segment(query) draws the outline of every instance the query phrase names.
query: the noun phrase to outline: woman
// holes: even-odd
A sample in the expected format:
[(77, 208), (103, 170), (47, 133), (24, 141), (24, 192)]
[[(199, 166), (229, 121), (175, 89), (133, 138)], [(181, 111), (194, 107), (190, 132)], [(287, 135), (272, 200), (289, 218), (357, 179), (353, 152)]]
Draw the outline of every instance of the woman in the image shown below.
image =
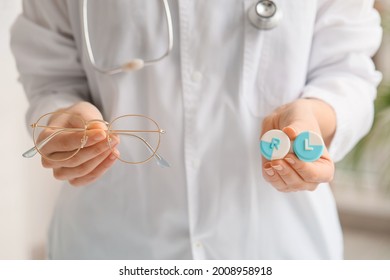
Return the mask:
[[(54, 214), (50, 232), (49, 257), (58, 259), (342, 259), (342, 236), (334, 200), (329, 185), (334, 173), (334, 161), (340, 160), (370, 129), (373, 117), (373, 103), (380, 78), (370, 58), (380, 45), (381, 33), (379, 17), (369, 0), (327, 0), (273, 1), (284, 15), (276, 27), (270, 30), (258, 30), (246, 16), (256, 2), (251, 0), (169, 1), (173, 22), (173, 49), (169, 56), (157, 64), (132, 72), (112, 75), (102, 74), (93, 67), (87, 52), (81, 21), (81, 4), (74, 0), (28, 0), (12, 29), (12, 47), (30, 105), (27, 115), (28, 123), (34, 122), (43, 114), (56, 111), (71, 113), (87, 121), (99, 119), (111, 120), (120, 115), (140, 114), (152, 117), (167, 133), (162, 136), (158, 153), (168, 160), (172, 167), (163, 169), (152, 163), (129, 165), (116, 160), (129, 152), (121, 147), (124, 137), (110, 137), (111, 143), (107, 145), (106, 124), (98, 122), (88, 129), (79, 153), (66, 160), (56, 161), (51, 157), (42, 157), (42, 166), (53, 169), (54, 177), (65, 182)], [(134, 58), (149, 60), (161, 56), (167, 48), (167, 30), (162, 1), (90, 1), (88, 8), (88, 31), (97, 65), (102, 68), (123, 64)], [(311, 163), (301, 162), (292, 152), (283, 159), (270, 162), (260, 156), (259, 136), (271, 129), (281, 129), (293, 140), (302, 131), (313, 131), (321, 134), (327, 148), (319, 160)], [(80, 137), (66, 136), (46, 144), (46, 155), (66, 157), (79, 148)], [(50, 118), (49, 125), (61, 126), (71, 122), (63, 116)]]

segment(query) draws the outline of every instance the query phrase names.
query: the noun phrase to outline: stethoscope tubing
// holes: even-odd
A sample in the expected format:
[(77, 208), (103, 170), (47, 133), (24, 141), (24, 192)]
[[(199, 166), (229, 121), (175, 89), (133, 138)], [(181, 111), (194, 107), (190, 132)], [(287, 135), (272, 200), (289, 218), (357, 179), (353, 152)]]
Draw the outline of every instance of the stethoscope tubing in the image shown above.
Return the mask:
[(145, 60), (138, 58), (133, 59), (121, 65), (108, 68), (103, 68), (97, 65), (90, 40), (90, 36), (88, 24), (88, 0), (81, 0), (81, 16), (82, 34), (84, 38), (86, 48), (88, 57), (91, 64), (94, 69), (99, 72), (103, 74), (112, 75), (120, 73), (134, 70), (138, 70), (146, 66), (150, 66), (159, 62), (168, 56), (171, 52), (173, 48), (173, 27), (172, 18), (168, 2), (168, 0), (161, 0), (163, 4), (164, 8), (164, 14), (166, 19), (167, 29), (167, 44), (168, 46), (166, 52), (161, 56), (155, 59)]
[[(97, 65), (90, 39), (90, 36), (88, 24), (88, 0), (81, 0), (81, 17), (82, 33), (86, 47), (87, 55), (92, 66), (95, 70), (103, 74), (112, 75), (120, 73), (142, 69), (143, 67), (153, 65), (163, 60), (172, 52), (173, 46), (173, 28), (172, 17), (169, 5), (167, 0), (161, 0), (163, 4), (167, 28), (167, 49), (163, 55), (155, 59), (145, 60), (139, 58), (135, 58), (121, 65), (105, 68), (103, 68)], [(282, 17), (282, 13), (273, 0), (260, 0), (252, 5), (248, 12), (248, 17), (253, 26), (259, 29), (271, 29), (276, 27)], [(258, 11), (262, 9), (265, 13), (263, 14)], [(266, 14), (271, 10), (271, 14)]]

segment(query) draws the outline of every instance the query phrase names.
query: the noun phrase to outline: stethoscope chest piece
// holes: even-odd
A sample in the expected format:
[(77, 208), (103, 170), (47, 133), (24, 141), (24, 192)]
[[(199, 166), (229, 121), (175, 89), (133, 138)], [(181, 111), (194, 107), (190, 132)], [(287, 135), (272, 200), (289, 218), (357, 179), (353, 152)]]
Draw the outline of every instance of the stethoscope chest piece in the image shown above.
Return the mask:
[(248, 16), (250, 21), (253, 26), (259, 29), (271, 29), (277, 26), (282, 17), (282, 11), (275, 5), (274, 1), (268, 0), (260, 0), (251, 7), (248, 12)]

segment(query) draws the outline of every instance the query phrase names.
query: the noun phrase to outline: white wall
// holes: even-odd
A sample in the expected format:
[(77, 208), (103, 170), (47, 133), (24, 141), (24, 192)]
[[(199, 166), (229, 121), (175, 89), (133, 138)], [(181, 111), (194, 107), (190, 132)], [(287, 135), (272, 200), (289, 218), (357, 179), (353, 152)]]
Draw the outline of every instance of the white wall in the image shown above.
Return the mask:
[(54, 203), (60, 184), (51, 178), (51, 171), (41, 168), (39, 157), (32, 159), (25, 159), (20, 155), (33, 144), (25, 124), (25, 113), (27, 109), (27, 102), (21, 86), (17, 81), (17, 74), (12, 56), (9, 47), (9, 29), (11, 25), (21, 8), (20, 0), (0, 0), (0, 116), (1, 124), (0, 145), (1, 149), (0, 160), (0, 259), (35, 259), (44, 257), (44, 246), (46, 234)]

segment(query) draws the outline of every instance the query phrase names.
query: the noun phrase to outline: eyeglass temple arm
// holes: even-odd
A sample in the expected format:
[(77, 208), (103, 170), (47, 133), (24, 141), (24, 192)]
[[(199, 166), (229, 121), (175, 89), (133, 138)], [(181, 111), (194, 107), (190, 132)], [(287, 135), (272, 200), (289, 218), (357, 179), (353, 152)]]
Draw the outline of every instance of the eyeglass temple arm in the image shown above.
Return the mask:
[[(135, 137), (141, 140), (145, 145), (148, 149), (153, 155), (156, 160), (158, 165), (163, 168), (170, 167), (170, 165), (168, 161), (163, 158), (160, 154), (153, 150), (152, 146), (143, 138), (130, 132), (134, 132), (129, 130), (128, 131), (124, 130), (110, 130), (110, 133), (127, 134), (130, 136)], [(162, 132), (160, 131), (156, 131), (160, 133)], [(148, 131), (143, 131), (146, 132)], [(153, 132), (155, 131), (150, 131)]]
[(84, 131), (82, 128), (81, 130), (76, 128), (72, 129), (66, 128), (62, 128), (64, 129), (60, 129), (54, 132), (44, 139), (39, 143), (35, 146), (31, 148), (22, 154), (23, 157), (27, 158), (31, 158), (37, 154), (38, 153), (38, 149), (42, 149), (49, 141), (59, 134), (65, 131)]

